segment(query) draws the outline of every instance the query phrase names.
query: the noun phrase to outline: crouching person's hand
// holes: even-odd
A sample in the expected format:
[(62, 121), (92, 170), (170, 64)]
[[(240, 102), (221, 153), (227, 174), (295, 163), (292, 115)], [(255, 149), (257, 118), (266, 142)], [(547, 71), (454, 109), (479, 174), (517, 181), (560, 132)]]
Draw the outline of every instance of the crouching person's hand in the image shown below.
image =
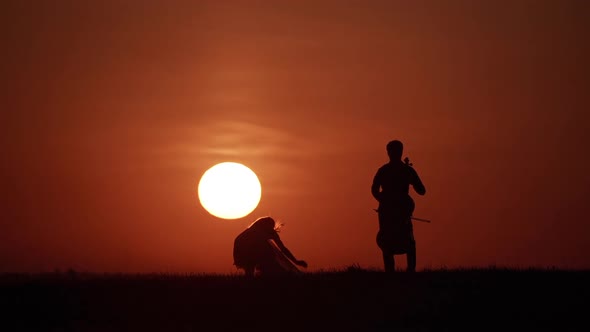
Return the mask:
[(306, 268), (308, 267), (307, 261), (306, 263), (304, 260), (297, 260), (295, 263), (299, 266)]

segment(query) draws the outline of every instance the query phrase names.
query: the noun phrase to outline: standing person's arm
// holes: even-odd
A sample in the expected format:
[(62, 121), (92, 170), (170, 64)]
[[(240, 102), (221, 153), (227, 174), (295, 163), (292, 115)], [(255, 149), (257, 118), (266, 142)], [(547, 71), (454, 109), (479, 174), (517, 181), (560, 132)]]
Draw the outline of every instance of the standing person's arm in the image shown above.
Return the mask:
[(378, 171), (374, 176), (371, 188), (371, 193), (374, 198), (378, 201), (381, 201), (381, 193), (380, 189), (381, 185), (381, 180), (380, 171)]
[(426, 191), (425, 187), (419, 176), (416, 171), (412, 168), (410, 168), (412, 173), (412, 180), (411, 184), (417, 194), (421, 195), (425, 195)]

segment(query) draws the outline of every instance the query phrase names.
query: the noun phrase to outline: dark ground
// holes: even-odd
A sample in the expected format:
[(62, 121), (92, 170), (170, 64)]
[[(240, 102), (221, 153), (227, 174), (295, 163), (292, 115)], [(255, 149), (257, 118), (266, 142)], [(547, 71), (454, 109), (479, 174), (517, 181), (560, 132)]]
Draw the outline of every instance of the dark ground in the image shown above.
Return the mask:
[(243, 330), (276, 331), (312, 330), (335, 331), (437, 331), (464, 329), (480, 331), (527, 329), (590, 331), (589, 320), (590, 271), (481, 269), (477, 270), (446, 270), (424, 271), (411, 274), (402, 272), (392, 275), (352, 267), (344, 271), (305, 274), (295, 277), (251, 280), (241, 276), (205, 275), (103, 275), (74, 273), (29, 275), (0, 275), (0, 301), (4, 331), (235, 331)]

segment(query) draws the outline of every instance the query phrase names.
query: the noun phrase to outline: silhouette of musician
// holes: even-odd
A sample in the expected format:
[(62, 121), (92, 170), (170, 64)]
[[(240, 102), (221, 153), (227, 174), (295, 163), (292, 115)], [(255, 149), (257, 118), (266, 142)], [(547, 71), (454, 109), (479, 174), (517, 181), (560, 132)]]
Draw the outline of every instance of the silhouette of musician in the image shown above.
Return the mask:
[(409, 194), (410, 185), (418, 195), (423, 195), (427, 192), (419, 176), (407, 158), (403, 162), (401, 159), (403, 151), (403, 143), (398, 140), (392, 140), (385, 147), (390, 160), (387, 164), (380, 167), (374, 176), (371, 191), (372, 195), (380, 203), (378, 208), (379, 228), (377, 236), (377, 243), (382, 252), (385, 272), (395, 272), (395, 262), (394, 255), (406, 254), (407, 262), (407, 271), (414, 272), (416, 267), (416, 245), (413, 232), (412, 217), (415, 206), (414, 201)]

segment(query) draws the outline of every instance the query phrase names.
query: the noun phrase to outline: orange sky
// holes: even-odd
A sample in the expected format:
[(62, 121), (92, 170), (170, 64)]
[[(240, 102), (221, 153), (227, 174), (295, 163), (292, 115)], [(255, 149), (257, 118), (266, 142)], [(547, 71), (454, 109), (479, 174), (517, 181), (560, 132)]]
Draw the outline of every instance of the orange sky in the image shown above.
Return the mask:
[[(415, 196), (417, 217), (432, 219), (432, 224), (415, 223), (419, 267), (540, 266), (590, 268), (589, 213), (585, 210), (590, 192), (588, 65), (587, 31), (590, 17), (586, 1), (419, 1), (141, 1), (3, 1), (0, 7), (3, 45), (0, 129), (2, 215), (0, 238), (0, 271), (47, 271), (71, 268), (84, 271), (234, 273), (231, 254), (234, 237), (257, 217), (269, 214), (285, 223), (280, 237), (296, 256), (309, 262), (309, 270), (339, 268), (355, 264), (365, 267), (382, 267), (381, 256), (375, 241), (378, 222), (369, 188), (376, 169), (387, 161), (385, 145), (390, 139), (400, 139), (427, 189), (426, 197)], [(240, 161), (258, 173), (263, 188), (259, 208), (243, 219), (224, 221), (209, 215), (198, 203), (196, 188), (203, 171), (221, 161)]]

